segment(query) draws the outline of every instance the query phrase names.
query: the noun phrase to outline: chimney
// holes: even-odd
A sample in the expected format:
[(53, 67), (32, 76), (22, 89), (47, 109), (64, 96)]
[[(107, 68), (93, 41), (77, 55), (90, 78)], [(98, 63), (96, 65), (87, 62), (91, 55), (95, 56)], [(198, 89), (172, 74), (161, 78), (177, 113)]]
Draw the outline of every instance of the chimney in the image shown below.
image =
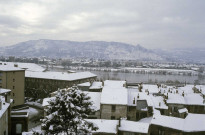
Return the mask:
[(159, 102), (159, 106), (161, 106), (161, 102)]
[(135, 99), (134, 97), (133, 104), (135, 104)]
[(104, 81), (102, 81), (102, 86), (104, 86)]
[(10, 92), (6, 94), (5, 99), (7, 103), (10, 103)]
[(119, 119), (119, 127), (121, 127), (121, 116)]
[(184, 95), (184, 91), (183, 90), (182, 96), (184, 97), (185, 93)]
[(0, 111), (2, 108), (2, 101), (0, 99)]
[(139, 92), (137, 97), (138, 99), (139, 97)]
[(18, 64), (14, 64), (14, 67), (18, 67)]

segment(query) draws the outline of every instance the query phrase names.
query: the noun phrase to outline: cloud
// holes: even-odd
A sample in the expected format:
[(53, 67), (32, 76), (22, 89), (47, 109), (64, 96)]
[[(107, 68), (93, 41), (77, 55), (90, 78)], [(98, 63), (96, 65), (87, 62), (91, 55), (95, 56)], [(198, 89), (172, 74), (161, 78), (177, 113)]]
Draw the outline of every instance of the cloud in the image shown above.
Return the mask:
[(4, 46), (14, 44), (26, 40), (41, 39), (45, 38), (48, 39), (84, 41), (93, 40), (116, 41), (130, 43), (134, 45), (139, 44), (148, 48), (171, 48), (182, 47), (203, 46), (204, 42), (204, 30), (205, 17), (203, 16), (205, 1), (201, 0), (196, 1), (194, 0), (180, 0), (182, 1), (174, 0), (155, 0), (151, 1), (145, 0), (117, 0), (119, 1), (111, 0), (105, 0), (101, 1), (91, 0), (34, 0), (12, 0), (8, 1), (0, 1), (0, 46)]

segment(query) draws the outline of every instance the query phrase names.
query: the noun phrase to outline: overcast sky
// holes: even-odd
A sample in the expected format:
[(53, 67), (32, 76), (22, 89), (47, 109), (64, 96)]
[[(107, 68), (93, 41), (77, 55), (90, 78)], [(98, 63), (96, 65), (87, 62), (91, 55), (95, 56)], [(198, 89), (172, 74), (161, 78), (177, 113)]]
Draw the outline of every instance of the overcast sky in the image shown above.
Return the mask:
[(203, 47), (205, 42), (205, 0), (0, 0), (0, 46), (11, 45), (23, 41), (39, 39), (53, 39), (60, 40), (83, 41), (97, 40), (98, 41), (115, 41), (129, 43), (134, 45), (139, 44), (147, 48), (167, 48), (190, 47)]

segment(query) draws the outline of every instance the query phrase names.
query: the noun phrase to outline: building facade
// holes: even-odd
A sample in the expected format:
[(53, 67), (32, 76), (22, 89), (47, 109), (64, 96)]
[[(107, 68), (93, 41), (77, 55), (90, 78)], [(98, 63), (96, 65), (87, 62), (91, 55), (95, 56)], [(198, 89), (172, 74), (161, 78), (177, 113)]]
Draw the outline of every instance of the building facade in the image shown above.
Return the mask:
[(25, 78), (26, 87), (25, 85), (26, 93), (25, 91), (26, 96), (36, 98), (45, 98), (49, 96), (49, 94), (59, 89), (65, 88), (67, 87), (71, 87), (74, 85), (75, 85), (86, 82), (91, 82), (96, 80), (97, 78), (97, 76), (96, 75), (89, 72), (70, 73), (52, 72), (32, 72), (26, 71), (26, 80)]
[(13, 67), (5, 65), (0, 65), (0, 88), (10, 89), (11, 91), (11, 97), (13, 100), (13, 106), (21, 105), (24, 104), (24, 96), (25, 80), (25, 70), (17, 67)]

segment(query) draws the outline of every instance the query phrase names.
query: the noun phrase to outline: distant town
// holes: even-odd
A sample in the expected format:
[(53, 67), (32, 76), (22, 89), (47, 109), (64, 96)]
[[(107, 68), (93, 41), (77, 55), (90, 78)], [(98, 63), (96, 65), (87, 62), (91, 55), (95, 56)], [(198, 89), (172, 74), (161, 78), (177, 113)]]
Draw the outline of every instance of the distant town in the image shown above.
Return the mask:
[[(204, 69), (204, 65), (187, 63), (162, 63), (134, 61), (119, 61), (87, 59), (60, 59), (38, 58), (31, 58), (1, 57), (0, 66), (0, 93), (1, 97), (0, 104), (0, 134), (16, 134), (31, 135), (35, 133), (43, 133), (42, 123), (41, 120), (49, 117), (46, 111), (49, 107), (51, 102), (56, 99), (59, 90), (68, 91), (74, 86), (79, 90), (89, 96), (92, 103), (93, 112), (89, 114), (85, 121), (93, 123), (99, 128), (90, 132), (94, 135), (117, 135), (115, 134), (124, 135), (146, 135), (187, 134), (192, 134), (200, 135), (205, 134), (205, 82), (203, 79), (205, 74)], [(163, 81), (149, 80), (145, 82), (139, 79), (127, 78), (115, 78), (117, 73), (124, 73), (133, 74), (137, 76), (141, 74), (146, 75), (183, 76), (187, 78), (192, 77), (198, 78), (192, 81), (170, 80)], [(96, 73), (104, 73), (113, 73), (108, 78), (101, 76), (100, 78)]]

